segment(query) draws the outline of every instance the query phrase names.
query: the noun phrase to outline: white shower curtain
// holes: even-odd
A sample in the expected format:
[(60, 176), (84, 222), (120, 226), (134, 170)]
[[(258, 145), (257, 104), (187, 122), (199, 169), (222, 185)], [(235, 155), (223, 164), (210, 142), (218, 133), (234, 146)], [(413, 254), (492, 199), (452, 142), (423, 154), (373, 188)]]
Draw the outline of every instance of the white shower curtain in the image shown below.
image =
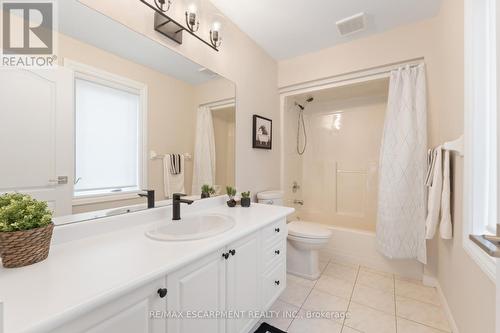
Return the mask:
[(213, 126), (212, 113), (209, 107), (204, 106), (198, 108), (197, 117), (194, 157), (193, 170), (192, 193), (193, 195), (201, 193), (201, 186), (205, 184), (214, 185), (215, 179), (216, 158), (215, 147), (214, 127)]
[(380, 155), (379, 176), (378, 208), (377, 225), (376, 229), (378, 248), (381, 253), (387, 257), (397, 259), (415, 258), (426, 264), (425, 224), (426, 214), (426, 197), (425, 178), (427, 155), (427, 123), (425, 66), (421, 65), (414, 67), (407, 66), (391, 72), (388, 102)]

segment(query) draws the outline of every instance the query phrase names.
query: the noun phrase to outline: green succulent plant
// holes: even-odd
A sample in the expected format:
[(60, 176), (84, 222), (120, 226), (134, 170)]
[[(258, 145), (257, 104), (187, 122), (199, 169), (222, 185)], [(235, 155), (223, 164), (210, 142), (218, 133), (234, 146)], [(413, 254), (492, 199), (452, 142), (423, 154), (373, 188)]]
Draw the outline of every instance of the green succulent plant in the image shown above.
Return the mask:
[(246, 191), (248, 192), (242, 192), (241, 194), (242, 198), (249, 198), (250, 196), (250, 191)]
[(229, 199), (233, 199), (237, 192), (236, 189), (230, 186), (227, 186), (226, 189), (226, 191), (227, 195), (231, 198)]
[(207, 184), (205, 184), (201, 187), (201, 191), (202, 193), (215, 194), (216, 191), (215, 190), (213, 187)]
[(52, 212), (49, 210), (46, 202), (39, 201), (26, 194), (14, 193), (9, 193), (7, 194), (0, 195), (0, 232), (7, 232), (27, 230), (33, 229), (46, 226), (50, 224), (52, 220)]

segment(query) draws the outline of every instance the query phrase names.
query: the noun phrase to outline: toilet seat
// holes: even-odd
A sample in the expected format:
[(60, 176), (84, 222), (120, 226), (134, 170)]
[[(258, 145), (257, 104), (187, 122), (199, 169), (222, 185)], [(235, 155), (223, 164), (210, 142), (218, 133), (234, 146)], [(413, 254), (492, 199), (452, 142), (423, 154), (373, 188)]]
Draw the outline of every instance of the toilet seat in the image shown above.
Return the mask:
[(331, 231), (322, 225), (316, 223), (299, 221), (295, 221), (288, 224), (288, 234), (294, 238), (317, 239), (329, 239), (331, 236)]

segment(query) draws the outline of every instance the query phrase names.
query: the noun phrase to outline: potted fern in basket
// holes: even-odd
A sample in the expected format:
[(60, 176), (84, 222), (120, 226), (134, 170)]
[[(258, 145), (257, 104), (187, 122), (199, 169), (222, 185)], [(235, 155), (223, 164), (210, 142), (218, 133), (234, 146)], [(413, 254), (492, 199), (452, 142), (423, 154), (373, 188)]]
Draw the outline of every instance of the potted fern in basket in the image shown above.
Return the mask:
[(248, 192), (242, 192), (241, 195), (242, 196), (241, 201), (241, 206), (244, 207), (250, 207), (251, 203), (250, 195), (250, 191), (246, 191)]
[(43, 260), (47, 258), (49, 251), (53, 228), (52, 217), (52, 212), (49, 210), (46, 202), (39, 201), (34, 199), (29, 195), (17, 193), (0, 194), (0, 255), (4, 267), (11, 268), (26, 266)]
[(236, 194), (236, 189), (230, 186), (227, 186), (226, 188), (226, 192), (229, 198), (228, 202), (227, 200), (227, 205), (230, 207), (235, 207), (236, 205), (236, 201), (234, 198)]

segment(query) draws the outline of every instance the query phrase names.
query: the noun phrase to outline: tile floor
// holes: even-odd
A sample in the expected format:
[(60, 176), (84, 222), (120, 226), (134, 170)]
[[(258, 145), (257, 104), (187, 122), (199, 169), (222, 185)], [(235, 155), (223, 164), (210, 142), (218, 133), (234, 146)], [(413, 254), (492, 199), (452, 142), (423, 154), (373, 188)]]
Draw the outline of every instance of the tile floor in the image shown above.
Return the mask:
[[(338, 263), (331, 260), (322, 262), (322, 274), (318, 280), (312, 282), (289, 274), (287, 280), (287, 288), (271, 309), (277, 314), (275, 318), (265, 320), (270, 324), (290, 333), (436, 333), (451, 332), (444, 312), (440, 305), (439, 299), (435, 288), (426, 287), (419, 282), (401, 278), (392, 274), (374, 270), (361, 266)], [(327, 315), (317, 319), (316, 311), (328, 311)], [(284, 313), (296, 313), (295, 316), (280, 316)]]

